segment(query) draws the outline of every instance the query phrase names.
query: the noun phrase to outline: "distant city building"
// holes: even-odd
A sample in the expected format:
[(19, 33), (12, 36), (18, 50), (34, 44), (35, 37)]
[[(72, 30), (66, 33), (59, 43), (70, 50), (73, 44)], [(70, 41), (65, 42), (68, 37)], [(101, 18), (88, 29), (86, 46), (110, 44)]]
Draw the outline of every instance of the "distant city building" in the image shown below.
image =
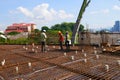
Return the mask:
[(5, 31), (6, 34), (10, 32), (21, 32), (19, 33), (24, 32), (32, 33), (30, 32), (34, 31), (35, 28), (36, 30), (36, 24), (32, 23), (15, 23), (7, 27), (7, 29)]
[(120, 32), (120, 21), (115, 21), (115, 25), (112, 27), (111, 31), (114, 32)]

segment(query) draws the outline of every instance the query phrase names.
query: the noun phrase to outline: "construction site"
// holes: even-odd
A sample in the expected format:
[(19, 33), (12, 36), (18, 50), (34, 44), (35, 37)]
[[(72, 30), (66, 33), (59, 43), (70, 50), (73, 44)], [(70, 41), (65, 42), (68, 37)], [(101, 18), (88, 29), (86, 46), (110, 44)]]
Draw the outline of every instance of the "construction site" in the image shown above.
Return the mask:
[[(61, 52), (60, 47), (58, 44), (49, 44), (45, 45), (46, 50), (44, 51), (46, 52), (41, 52), (41, 44), (16, 44), (18, 45), (12, 44), (0, 44), (0, 80), (120, 80), (120, 43), (116, 44), (118, 40), (120, 37), (120, 33), (114, 33), (116, 34), (110, 33), (98, 33), (100, 34), (79, 31), (80, 23), (81, 19), (86, 7), (87, 7), (91, 0), (83, 0), (83, 3), (81, 8), (77, 19), (72, 33), (70, 49), (69, 51), (66, 51), (66, 47), (67, 46), (63, 45), (63, 49)], [(76, 44), (72, 44), (75, 42), (76, 36), (77, 35), (78, 35), (77, 39), (78, 43)], [(51, 39), (54, 40), (53, 36)]]
[[(104, 47), (104, 48), (92, 46), (71, 46), (71, 50), (68, 52), (59, 50), (60, 47), (57, 45), (47, 45), (47, 50), (45, 53), (41, 53), (40, 46), (41, 45), (33, 45), (35, 46), (29, 45), (0, 45), (0, 59), (1, 63), (0, 68), (0, 80), (120, 80), (120, 57), (116, 54), (112, 53), (113, 49), (112, 47), (109, 47), (109, 49)], [(118, 46), (117, 45), (116, 50), (114, 46), (114, 50), (118, 51), (118, 47), (120, 51), (120, 47)], [(109, 53), (111, 52), (107, 50), (112, 50), (111, 53)], [(107, 49), (106, 50), (106, 51), (103, 50)]]

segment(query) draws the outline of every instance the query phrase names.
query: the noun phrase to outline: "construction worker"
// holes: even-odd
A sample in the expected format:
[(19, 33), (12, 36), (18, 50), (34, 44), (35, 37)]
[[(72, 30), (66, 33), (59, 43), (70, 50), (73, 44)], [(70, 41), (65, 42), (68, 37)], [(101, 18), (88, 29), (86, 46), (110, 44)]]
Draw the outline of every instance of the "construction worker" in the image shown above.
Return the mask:
[(67, 30), (66, 32), (65, 39), (66, 51), (69, 51), (70, 49), (70, 42), (71, 44), (70, 36)]
[(42, 30), (41, 35), (41, 51), (44, 52), (45, 52), (46, 38), (47, 40), (46, 30)]
[(63, 43), (64, 39), (63, 35), (61, 31), (58, 31), (59, 39), (59, 41), (60, 49), (63, 50)]

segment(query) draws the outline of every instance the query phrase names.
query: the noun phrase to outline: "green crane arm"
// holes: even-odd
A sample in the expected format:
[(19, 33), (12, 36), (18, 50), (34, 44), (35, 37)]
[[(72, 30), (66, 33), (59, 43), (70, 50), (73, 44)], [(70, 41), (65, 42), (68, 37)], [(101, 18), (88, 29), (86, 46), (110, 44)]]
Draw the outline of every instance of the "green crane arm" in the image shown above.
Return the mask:
[(80, 22), (82, 18), (83, 13), (84, 13), (86, 8), (89, 4), (91, 0), (84, 0), (81, 7), (80, 11), (75, 24), (74, 27), (72, 35), (72, 40), (71, 41), (73, 45), (75, 41), (76, 34), (78, 31), (80, 26)]

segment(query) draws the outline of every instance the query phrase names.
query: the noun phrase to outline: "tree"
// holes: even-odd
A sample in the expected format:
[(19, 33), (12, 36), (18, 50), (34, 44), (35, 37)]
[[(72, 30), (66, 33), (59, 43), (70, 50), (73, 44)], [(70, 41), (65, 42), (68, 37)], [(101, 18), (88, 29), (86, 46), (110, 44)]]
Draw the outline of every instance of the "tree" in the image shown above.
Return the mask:
[(64, 22), (60, 24), (56, 24), (50, 28), (52, 29), (50, 30), (58, 30), (59, 32), (59, 30), (63, 32), (70, 31), (68, 32), (72, 32), (74, 24), (75, 23), (69, 22), (71, 23)]
[(8, 35), (16, 35), (21, 33), (19, 32), (12, 31), (14, 32), (9, 32)]
[(52, 30), (61, 30), (60, 26), (61, 28), (61, 24), (56, 24), (52, 26), (51, 29)]
[(70, 27), (69, 23), (64, 22), (64, 23), (61, 24), (61, 28), (64, 32), (67, 31), (71, 32), (72, 31)]
[(43, 30), (49, 31), (47, 30), (49, 30), (48, 26), (44, 26), (40, 29)]
[(79, 31), (84, 31), (84, 27), (81, 23), (80, 26)]
[(39, 33), (41, 31), (39, 29), (35, 29), (34, 31), (35, 33)]

